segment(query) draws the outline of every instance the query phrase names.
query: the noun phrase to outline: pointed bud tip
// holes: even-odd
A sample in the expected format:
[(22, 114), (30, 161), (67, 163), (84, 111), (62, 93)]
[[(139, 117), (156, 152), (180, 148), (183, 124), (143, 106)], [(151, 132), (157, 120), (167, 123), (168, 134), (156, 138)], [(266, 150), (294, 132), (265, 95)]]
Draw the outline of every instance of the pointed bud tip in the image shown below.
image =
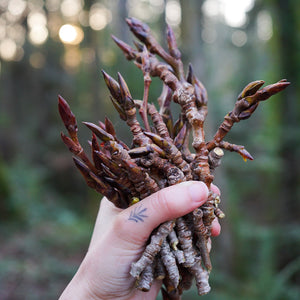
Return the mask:
[(109, 75), (102, 69), (101, 68), (101, 72), (105, 78), (107, 76)]
[(80, 160), (76, 157), (74, 156), (72, 157), (73, 161), (78, 169), (82, 172), (86, 171), (88, 169), (86, 165)]
[(285, 87), (284, 88), (290, 85), (292, 83), (285, 80), (287, 79), (283, 80), (279, 82), (281, 86)]
[(147, 136), (152, 137), (150, 136), (154, 136), (156, 135), (152, 132), (144, 131), (144, 134)]
[(131, 25), (132, 21), (130, 20), (133, 18), (125, 18), (126, 23), (129, 25)]
[(129, 89), (125, 80), (122, 76), (120, 72), (118, 72), (118, 81), (120, 86), (121, 94), (123, 98), (123, 99), (128, 97), (131, 98), (132, 98), (130, 93)]
[(139, 24), (143, 24), (142, 23), (139, 19), (132, 17), (127, 18), (125, 19), (126, 23), (130, 26)]
[(60, 95), (58, 95), (58, 102), (59, 106), (64, 107), (69, 107), (69, 106), (66, 100)]
[(120, 45), (122, 42), (120, 39), (113, 35), (111, 35), (111, 37), (116, 44), (120, 47)]
[(95, 124), (90, 122), (84, 122), (86, 121), (82, 122), (82, 123), (94, 132), (93, 129), (97, 128), (101, 128)]
[(118, 80), (120, 87), (121, 91), (125, 91), (123, 90), (126, 89), (127, 85), (124, 78), (123, 77), (119, 71), (117, 74)]
[(77, 163), (81, 162), (79, 159), (73, 156), (72, 158), (75, 163)]
[(90, 122), (83, 121), (82, 123), (87, 126), (96, 126), (96, 125)]
[(62, 139), (64, 140), (67, 136), (62, 132), (60, 134)]
[(251, 161), (255, 159), (248, 153), (247, 154), (243, 154), (241, 155), (244, 161), (247, 162), (247, 160), (251, 160)]
[(109, 85), (110, 75), (109, 77), (108, 73), (106, 73), (102, 68), (101, 72), (103, 76), (105, 82), (109, 89)]
[(91, 122), (84, 122), (86, 121), (82, 122), (83, 124), (93, 131), (93, 129), (94, 129), (97, 128), (95, 129), (101, 128), (95, 124)]
[(279, 82), (272, 84), (264, 88), (269, 92), (270, 96), (275, 94), (283, 90), (291, 84), (290, 82), (284, 81), (279, 81)]

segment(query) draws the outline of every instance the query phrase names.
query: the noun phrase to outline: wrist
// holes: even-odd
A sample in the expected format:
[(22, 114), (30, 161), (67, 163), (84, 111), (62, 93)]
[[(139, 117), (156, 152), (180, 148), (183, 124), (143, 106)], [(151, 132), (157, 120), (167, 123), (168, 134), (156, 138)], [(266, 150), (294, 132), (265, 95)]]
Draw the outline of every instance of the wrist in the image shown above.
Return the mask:
[(59, 299), (60, 300), (78, 299), (87, 300), (102, 300), (102, 299), (94, 295), (94, 294), (89, 284), (89, 280), (82, 274), (82, 271), (80, 267), (79, 269), (70, 282), (61, 295)]

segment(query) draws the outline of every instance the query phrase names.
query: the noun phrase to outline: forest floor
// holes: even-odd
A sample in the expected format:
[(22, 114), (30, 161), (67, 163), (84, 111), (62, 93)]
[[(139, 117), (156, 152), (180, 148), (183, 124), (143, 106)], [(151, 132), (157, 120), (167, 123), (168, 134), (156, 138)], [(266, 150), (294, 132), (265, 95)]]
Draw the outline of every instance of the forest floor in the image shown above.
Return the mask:
[(88, 224), (80, 224), (79, 229), (74, 232), (73, 226), (59, 226), (54, 223), (45, 222), (37, 226), (30, 227), (26, 226), (6, 226), (1, 228), (0, 233), (0, 299), (5, 300), (15, 300), (22, 299), (26, 300), (45, 299), (57, 299), (72, 277), (84, 256), (87, 248), (91, 230), (87, 230)]

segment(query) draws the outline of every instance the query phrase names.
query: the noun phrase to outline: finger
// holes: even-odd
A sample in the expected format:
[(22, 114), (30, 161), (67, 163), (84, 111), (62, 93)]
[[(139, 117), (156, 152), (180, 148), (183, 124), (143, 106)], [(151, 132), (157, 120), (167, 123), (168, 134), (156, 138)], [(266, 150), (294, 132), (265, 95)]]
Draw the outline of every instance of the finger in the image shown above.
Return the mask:
[(93, 232), (90, 244), (91, 248), (97, 240), (103, 236), (103, 232), (108, 226), (114, 218), (117, 215), (123, 210), (116, 207), (116, 206), (105, 197), (103, 197), (100, 203), (100, 206)]
[(220, 194), (221, 194), (219, 189), (216, 185), (212, 184), (211, 185), (210, 187), (212, 191), (220, 196)]
[(166, 221), (174, 219), (180, 216), (187, 214), (203, 204), (207, 200), (208, 194), (208, 190), (204, 182), (188, 181), (161, 190), (153, 194), (136, 204), (121, 212), (115, 219), (114, 224), (115, 231), (121, 239), (126, 240), (137, 245), (143, 245), (147, 240), (151, 233), (157, 226)]
[(100, 203), (100, 207), (96, 222), (97, 227), (99, 225), (108, 224), (110, 220), (111, 220), (123, 210), (119, 208), (118, 208), (111, 202), (105, 197), (104, 196)]
[[(219, 235), (221, 231), (221, 227), (219, 223), (218, 218), (215, 218), (212, 223), (211, 235), (213, 236), (217, 236)], [(220, 194), (221, 194), (219, 189), (216, 185), (212, 184), (211, 185), (211, 189), (212, 191), (220, 196)]]
[(212, 223), (211, 234), (213, 236), (217, 236), (219, 235), (221, 231), (221, 227), (219, 223), (218, 218), (215, 218)]

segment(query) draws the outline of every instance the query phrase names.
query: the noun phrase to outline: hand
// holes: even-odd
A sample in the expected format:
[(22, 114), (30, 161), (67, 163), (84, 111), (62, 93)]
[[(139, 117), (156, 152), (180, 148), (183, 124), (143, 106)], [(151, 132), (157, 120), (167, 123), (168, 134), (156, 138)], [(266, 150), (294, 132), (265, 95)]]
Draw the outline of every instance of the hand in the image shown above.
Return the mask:
[[(134, 288), (135, 280), (129, 273), (131, 264), (139, 259), (145, 247), (147, 241), (152, 231), (163, 222), (185, 215), (202, 205), (207, 199), (208, 194), (208, 190), (205, 184), (201, 182), (188, 181), (166, 188), (155, 193), (144, 199), (140, 202), (124, 210), (118, 209), (110, 202), (105, 198), (102, 199), (91, 242), (87, 254), (74, 277), (61, 296), (59, 300), (74, 299), (146, 299), (156, 299), (161, 286), (161, 281), (154, 281), (150, 291), (146, 293), (139, 291)], [(130, 215), (138, 206), (143, 209), (143, 213), (139, 219), (133, 220)], [(220, 233), (220, 226), (216, 218), (212, 227), (212, 235), (215, 236)], [(214, 192), (219, 193), (218, 187), (212, 186)]]

